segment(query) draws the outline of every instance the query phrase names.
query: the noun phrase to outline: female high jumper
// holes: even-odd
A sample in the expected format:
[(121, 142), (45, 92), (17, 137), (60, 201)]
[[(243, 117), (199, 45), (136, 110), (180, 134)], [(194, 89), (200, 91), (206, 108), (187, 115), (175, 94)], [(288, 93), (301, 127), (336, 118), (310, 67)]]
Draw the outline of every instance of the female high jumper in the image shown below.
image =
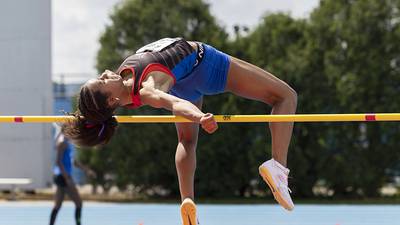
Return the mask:
[[(113, 116), (115, 111), (118, 107), (136, 108), (143, 105), (170, 110), (174, 114), (188, 119), (194, 123), (176, 123), (178, 142), (175, 159), (182, 201), (181, 210), (183, 225), (197, 224), (196, 206), (194, 202), (194, 177), (196, 166), (196, 150), (199, 124), (208, 134), (216, 131), (218, 126), (212, 114), (201, 112), (203, 95), (210, 95), (227, 92), (249, 99), (260, 101), (272, 107), (272, 114), (295, 114), (297, 102), (297, 94), (290, 86), (270, 73), (256, 66), (226, 54), (204, 43), (192, 41), (187, 41), (182, 38), (164, 38), (140, 48), (136, 53), (126, 58), (115, 72), (107, 70), (96, 79), (89, 80), (81, 88), (78, 103), (78, 111), (74, 114), (77, 118), (64, 124), (64, 133), (78, 145), (87, 146), (93, 146), (107, 143), (116, 130), (117, 122)], [(277, 202), (287, 210), (292, 210), (294, 205), (291, 199), (287, 180), (289, 172), (287, 168), (287, 154), (293, 128), (293, 122), (274, 122), (269, 124), (272, 140), (272, 158), (261, 164), (259, 168), (260, 175), (269, 186)]]

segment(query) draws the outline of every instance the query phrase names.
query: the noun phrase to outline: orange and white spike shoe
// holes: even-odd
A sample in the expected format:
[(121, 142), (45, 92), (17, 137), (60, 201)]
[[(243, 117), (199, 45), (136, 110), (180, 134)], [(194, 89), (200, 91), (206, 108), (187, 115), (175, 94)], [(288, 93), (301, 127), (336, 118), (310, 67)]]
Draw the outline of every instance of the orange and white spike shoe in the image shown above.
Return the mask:
[(185, 198), (180, 207), (181, 211), (182, 224), (185, 225), (199, 225), (199, 223), (197, 217), (197, 208), (194, 202), (189, 198)]
[(283, 207), (287, 210), (290, 211), (294, 209), (294, 205), (290, 195), (291, 191), (288, 187), (288, 175), (290, 171), (285, 167), (278, 162), (272, 159), (263, 163), (259, 168), (259, 173), (270, 188), (277, 202)]

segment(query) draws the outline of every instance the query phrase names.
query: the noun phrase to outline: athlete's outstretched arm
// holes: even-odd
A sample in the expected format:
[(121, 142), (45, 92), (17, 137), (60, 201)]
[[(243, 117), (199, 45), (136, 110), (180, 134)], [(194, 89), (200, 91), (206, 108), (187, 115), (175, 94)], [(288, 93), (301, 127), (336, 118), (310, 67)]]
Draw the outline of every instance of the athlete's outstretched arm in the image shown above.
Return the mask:
[(142, 103), (149, 105), (155, 108), (163, 108), (171, 111), (175, 115), (182, 116), (196, 123), (200, 123), (200, 120), (205, 114), (194, 105), (190, 102), (171, 95), (160, 90), (153, 88), (145, 87), (140, 90), (140, 95)]
[(186, 100), (176, 97), (158, 89), (154, 88), (154, 85), (151, 85), (151, 82), (144, 84), (143, 82), (143, 87), (140, 91), (140, 95), (142, 103), (157, 108), (163, 108), (171, 111), (175, 115), (181, 116), (186, 118), (194, 122), (201, 124), (202, 128), (208, 133), (212, 133), (217, 130), (218, 126), (212, 114), (208, 113), (203, 113), (200, 109), (190, 102)]

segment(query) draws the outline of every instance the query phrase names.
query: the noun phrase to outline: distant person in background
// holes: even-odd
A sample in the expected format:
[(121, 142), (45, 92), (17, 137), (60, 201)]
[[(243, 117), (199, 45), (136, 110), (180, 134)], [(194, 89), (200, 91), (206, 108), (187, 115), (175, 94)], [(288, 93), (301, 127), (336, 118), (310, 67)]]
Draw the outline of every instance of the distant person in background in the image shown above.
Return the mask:
[(50, 225), (54, 225), (58, 212), (62, 205), (64, 198), (66, 193), (74, 203), (76, 208), (75, 209), (75, 217), (76, 225), (81, 225), (82, 200), (77, 189), (75, 184), (72, 178), (72, 170), (73, 164), (77, 167), (81, 169), (89, 176), (94, 176), (94, 172), (80, 163), (79, 161), (73, 159), (73, 155), (74, 147), (64, 135), (60, 131), (56, 137), (56, 148), (57, 152), (56, 161), (53, 172), (54, 172), (54, 181), (57, 187), (54, 199), (55, 200), (55, 204), (52, 210), (50, 218)]

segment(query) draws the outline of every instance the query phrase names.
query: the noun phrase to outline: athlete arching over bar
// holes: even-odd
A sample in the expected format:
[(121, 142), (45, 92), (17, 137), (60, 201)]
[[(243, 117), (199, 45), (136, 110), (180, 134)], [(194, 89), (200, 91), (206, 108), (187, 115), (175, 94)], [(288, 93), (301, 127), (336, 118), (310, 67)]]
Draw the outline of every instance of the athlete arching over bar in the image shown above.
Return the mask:
[[(116, 108), (121, 107), (135, 108), (144, 105), (149, 105), (156, 108), (164, 108), (176, 115), (183, 116), (194, 123), (176, 123), (178, 138), (178, 144), (175, 158), (182, 201), (181, 212), (184, 224), (196, 224), (196, 207), (193, 201), (194, 197), (194, 177), (196, 165), (196, 158), (195, 151), (197, 143), (199, 123), (206, 132), (211, 133), (215, 132), (218, 126), (212, 114), (201, 112), (202, 95), (211, 95), (224, 92), (230, 92), (246, 98), (260, 101), (272, 106), (272, 114), (295, 114), (297, 102), (297, 94), (290, 86), (271, 74), (253, 65), (219, 51), (209, 45), (203, 43), (185, 40), (181, 38), (165, 38), (140, 48), (135, 54), (127, 57), (115, 73), (107, 70), (96, 79), (89, 80), (81, 87), (78, 105), (79, 111), (75, 114), (77, 119), (65, 124), (65, 134), (78, 145), (91, 146), (107, 143), (112, 136), (117, 126), (117, 121), (112, 117)], [(286, 167), (288, 148), (292, 134), (293, 123), (269, 123), (272, 139), (272, 159), (265, 162), (259, 167), (260, 174), (270, 187), (276, 200), (287, 210), (292, 210), (294, 206), (289, 193), (287, 178), (289, 171)]]

